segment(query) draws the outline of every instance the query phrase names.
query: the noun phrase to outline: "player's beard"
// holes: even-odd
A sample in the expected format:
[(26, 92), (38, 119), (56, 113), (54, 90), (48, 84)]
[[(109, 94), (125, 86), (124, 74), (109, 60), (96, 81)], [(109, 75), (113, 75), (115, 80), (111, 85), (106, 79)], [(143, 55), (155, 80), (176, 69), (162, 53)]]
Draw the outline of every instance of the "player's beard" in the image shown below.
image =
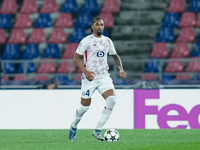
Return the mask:
[(100, 36), (102, 35), (102, 31), (97, 31), (97, 35)]

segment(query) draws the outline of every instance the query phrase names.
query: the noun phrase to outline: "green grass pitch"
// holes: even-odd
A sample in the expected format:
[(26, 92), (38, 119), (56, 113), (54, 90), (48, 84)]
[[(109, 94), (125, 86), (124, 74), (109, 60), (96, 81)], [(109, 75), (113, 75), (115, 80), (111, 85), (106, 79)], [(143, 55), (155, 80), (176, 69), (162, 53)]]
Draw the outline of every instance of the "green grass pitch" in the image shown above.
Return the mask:
[[(119, 129), (120, 137), (119, 142), (111, 143), (99, 141), (92, 136), (91, 135), (93, 130), (88, 130), (78, 129), (77, 132), (77, 136), (76, 141), (72, 142), (68, 140), (68, 134), (69, 130), (0, 130), (0, 150), (200, 150), (200, 130), (188, 129), (190, 130), (185, 130), (175, 129), (177, 130), (169, 129), (150, 130), (136, 129), (131, 130), (123, 129)], [(106, 132), (102, 129), (102, 133)]]

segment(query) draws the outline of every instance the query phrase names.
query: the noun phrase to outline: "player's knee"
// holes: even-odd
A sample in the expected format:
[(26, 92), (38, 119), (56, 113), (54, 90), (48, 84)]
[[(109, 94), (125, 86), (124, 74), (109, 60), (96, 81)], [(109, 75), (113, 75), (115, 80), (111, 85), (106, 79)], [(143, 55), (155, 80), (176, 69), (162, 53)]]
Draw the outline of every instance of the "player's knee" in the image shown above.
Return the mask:
[(87, 113), (87, 111), (89, 108), (89, 106), (85, 106), (81, 105), (81, 107), (77, 110), (77, 114), (80, 116), (82, 116), (86, 111)]
[(106, 107), (109, 108), (113, 109), (114, 105), (115, 107), (116, 101), (116, 96), (110, 96), (106, 98)]
[(89, 106), (82, 106), (82, 107), (85, 113), (89, 108)]

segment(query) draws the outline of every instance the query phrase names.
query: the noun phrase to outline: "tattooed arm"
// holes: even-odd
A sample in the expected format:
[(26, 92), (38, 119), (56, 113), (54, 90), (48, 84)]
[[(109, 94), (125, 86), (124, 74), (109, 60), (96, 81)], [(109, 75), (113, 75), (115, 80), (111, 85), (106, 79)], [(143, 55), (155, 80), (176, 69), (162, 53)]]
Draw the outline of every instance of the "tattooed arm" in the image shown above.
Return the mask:
[(112, 56), (114, 60), (115, 65), (117, 66), (120, 72), (120, 76), (121, 78), (125, 78), (126, 76), (126, 74), (124, 70), (123, 69), (123, 68), (120, 57), (119, 58), (118, 54), (114, 54), (116, 55), (112, 55)]

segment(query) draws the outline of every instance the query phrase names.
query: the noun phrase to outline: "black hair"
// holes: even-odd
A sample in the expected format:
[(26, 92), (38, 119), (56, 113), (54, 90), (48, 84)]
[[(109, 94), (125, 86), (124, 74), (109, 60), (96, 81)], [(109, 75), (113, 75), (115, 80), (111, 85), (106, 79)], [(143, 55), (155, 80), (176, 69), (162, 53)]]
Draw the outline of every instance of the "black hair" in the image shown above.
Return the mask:
[(54, 85), (54, 88), (52, 89), (58, 89), (58, 86), (55, 80), (53, 79), (51, 80), (47, 83), (48, 84), (41, 86), (43, 87), (37, 87), (40, 89), (48, 89), (48, 86), (52, 84)]
[[(104, 20), (100, 17), (97, 17), (92, 20), (92, 25), (96, 22), (94, 21), (100, 20)], [(91, 32), (93, 32), (93, 29), (91, 27)]]
[(54, 88), (52, 89), (58, 89), (58, 86), (55, 80), (51, 80), (47, 85), (47, 89), (49, 85), (54, 84)]

